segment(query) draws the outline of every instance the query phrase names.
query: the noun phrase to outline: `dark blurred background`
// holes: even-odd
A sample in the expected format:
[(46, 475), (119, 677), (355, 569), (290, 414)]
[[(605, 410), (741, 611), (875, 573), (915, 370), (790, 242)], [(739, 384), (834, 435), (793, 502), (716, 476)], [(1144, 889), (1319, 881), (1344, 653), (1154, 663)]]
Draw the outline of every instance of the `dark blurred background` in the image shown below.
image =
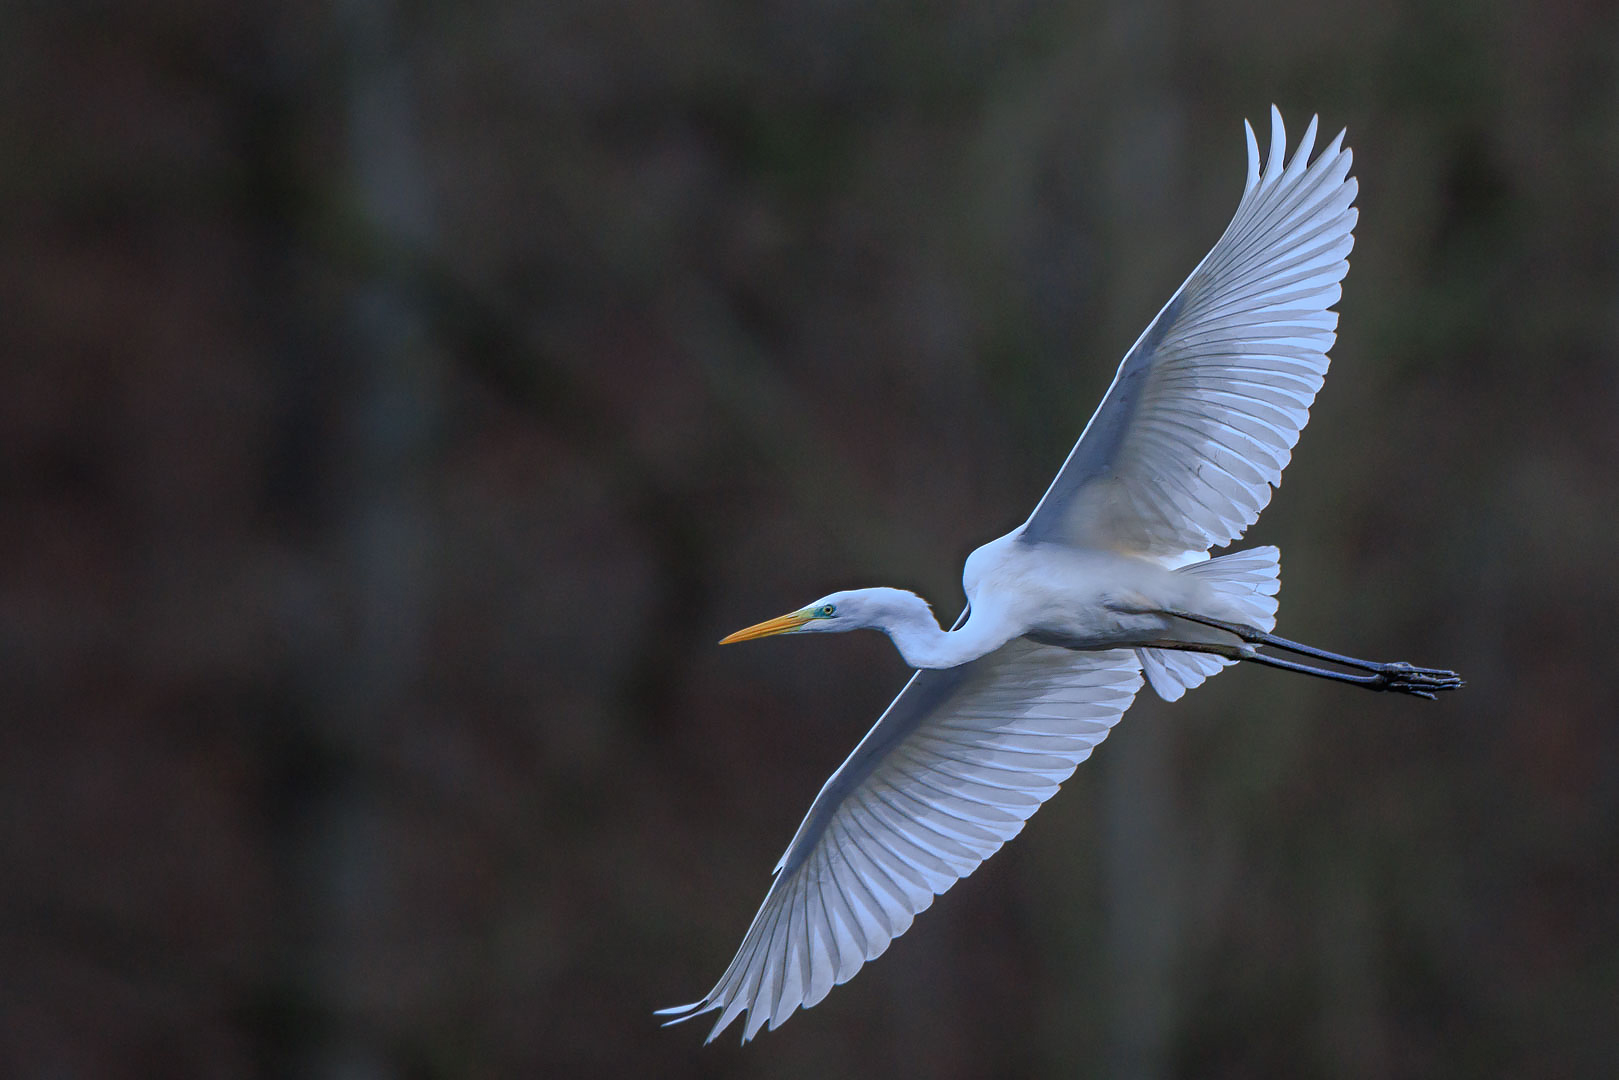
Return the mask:
[[(1619, 1074), (1619, 583), (1613, 539), (1619, 500), (1619, 12), (1608, 2), (1217, 5), (1203, 0), (895, 4), (697, 0), (110, 2), (0, 5), (0, 953), (0, 1075), (21, 1077), (982, 1076), (1598, 1077)], [(1297, 136), (1313, 111), (1354, 146), (1362, 215), (1332, 372), (1280, 493), (1249, 540), (1283, 546), (1282, 634), (1353, 653), (1458, 668), (1469, 687), (1440, 703), (1380, 697), (1265, 670), (1231, 670), (1171, 708), (1149, 695), (1023, 834), (829, 1000), (750, 1045), (700, 1046), (706, 1022), (661, 1031), (650, 1011), (700, 996), (726, 965), (802, 812), (905, 676), (876, 634), (716, 649), (718, 636), (845, 586), (913, 587), (955, 615), (962, 557), (1027, 515), (1138, 332), (1225, 227), (1244, 179), (1242, 124), (1278, 102)]]

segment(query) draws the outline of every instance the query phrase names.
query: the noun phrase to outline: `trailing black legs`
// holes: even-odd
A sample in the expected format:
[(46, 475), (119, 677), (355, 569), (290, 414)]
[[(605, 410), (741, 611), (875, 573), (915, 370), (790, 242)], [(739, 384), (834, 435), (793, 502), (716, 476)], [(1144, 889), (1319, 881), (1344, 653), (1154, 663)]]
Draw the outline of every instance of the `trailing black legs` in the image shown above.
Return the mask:
[(1405, 662), (1374, 662), (1347, 656), (1295, 642), (1242, 625), (1182, 612), (1170, 612), (1173, 616), (1233, 634), (1251, 646), (1264, 646), (1275, 650), (1326, 661), (1352, 670), (1342, 671), (1307, 664), (1261, 653), (1254, 649), (1163, 642), (1157, 646), (1211, 652), (1231, 658), (1361, 686), (1370, 690), (1403, 693), (1433, 699), (1438, 692), (1457, 689), (1465, 683), (1456, 673), (1448, 670), (1419, 668)]

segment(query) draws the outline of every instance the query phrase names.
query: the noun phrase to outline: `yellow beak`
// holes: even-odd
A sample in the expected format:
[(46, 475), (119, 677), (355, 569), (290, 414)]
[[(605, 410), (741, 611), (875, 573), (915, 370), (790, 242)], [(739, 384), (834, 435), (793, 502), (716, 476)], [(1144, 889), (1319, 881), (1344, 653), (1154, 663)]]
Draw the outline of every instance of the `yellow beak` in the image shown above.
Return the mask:
[(731, 634), (721, 640), (719, 644), (727, 644), (750, 640), (796, 630), (811, 620), (812, 616), (804, 611), (798, 611), (759, 623)]

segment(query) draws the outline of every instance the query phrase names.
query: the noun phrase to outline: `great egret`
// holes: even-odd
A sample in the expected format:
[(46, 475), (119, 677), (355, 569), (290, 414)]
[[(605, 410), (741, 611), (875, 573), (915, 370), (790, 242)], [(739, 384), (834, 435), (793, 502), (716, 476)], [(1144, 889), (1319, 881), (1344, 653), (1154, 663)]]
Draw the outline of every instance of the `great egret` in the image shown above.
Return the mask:
[[(1342, 131), (1311, 163), (1316, 118), (1288, 162), (1282, 117), (1273, 105), (1270, 150), (1263, 171), (1253, 130), (1246, 122), (1247, 178), (1236, 214), (1221, 238), (1129, 350), (1101, 404), (1027, 522), (970, 554), (962, 576), (969, 607), (947, 633), (918, 596), (889, 587), (832, 593), (797, 611), (732, 634), (723, 643), (792, 632), (884, 630), (916, 674), (818, 794), (779, 863), (771, 887), (724, 976), (700, 1002), (659, 1011), (673, 1023), (721, 1009), (708, 1041), (747, 1011), (743, 1040), (814, 1004), (888, 947), (933, 900), (1009, 840), (1116, 724), (1145, 680), (1170, 701), (1228, 664), (1246, 661), (1424, 698), (1462, 685), (1453, 672), (1355, 659), (1274, 637), (1280, 552), (1265, 546), (1209, 559), (1208, 548), (1238, 539), (1269, 501), (1326, 373), (1357, 212)], [(1341, 666), (1338, 671), (1259, 652), (1260, 646)]]

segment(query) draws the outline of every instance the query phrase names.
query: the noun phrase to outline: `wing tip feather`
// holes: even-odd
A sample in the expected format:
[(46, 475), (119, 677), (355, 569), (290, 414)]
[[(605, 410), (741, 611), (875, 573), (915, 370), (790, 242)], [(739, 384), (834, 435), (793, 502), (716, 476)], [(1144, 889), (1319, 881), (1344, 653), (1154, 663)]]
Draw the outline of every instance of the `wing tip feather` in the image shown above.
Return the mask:
[(1246, 140), (1247, 166), (1247, 171), (1244, 189), (1245, 194), (1253, 189), (1259, 183), (1259, 154), (1257, 140), (1251, 123), (1245, 118), (1243, 122)]
[(1271, 139), (1264, 177), (1267, 184), (1278, 179), (1283, 166), (1286, 144), (1285, 126), (1279, 108), (1273, 103), (1271, 107)]
[(1311, 116), (1305, 132), (1301, 138), (1290, 163), (1290, 167), (1301, 172), (1310, 159), (1310, 155), (1313, 150), (1319, 124), (1319, 114)]

